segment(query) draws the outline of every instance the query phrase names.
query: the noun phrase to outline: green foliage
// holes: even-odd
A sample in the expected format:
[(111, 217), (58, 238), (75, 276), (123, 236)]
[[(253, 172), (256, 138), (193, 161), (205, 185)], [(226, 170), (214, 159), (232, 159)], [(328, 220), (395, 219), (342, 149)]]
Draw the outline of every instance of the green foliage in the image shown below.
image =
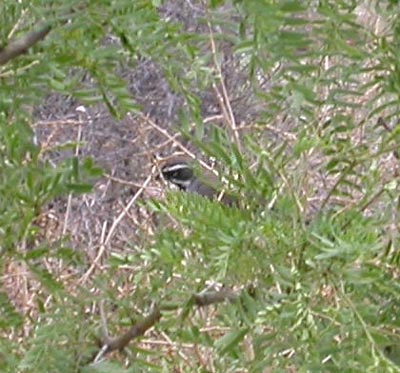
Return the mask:
[(0, 123), (0, 140), (3, 145), (0, 150), (0, 166), (1, 170), (0, 179), (0, 192), (2, 196), (0, 203), (0, 227), (1, 250), (15, 249), (19, 242), (32, 239), (35, 234), (32, 225), (35, 218), (39, 215), (41, 207), (56, 197), (69, 192), (91, 191), (90, 185), (86, 183), (82, 179), (92, 178), (98, 175), (98, 171), (89, 160), (85, 161), (81, 167), (76, 160), (67, 161), (56, 168), (49, 164), (44, 164), (39, 161), (39, 148), (34, 144), (32, 134), (25, 120), (21, 118), (12, 123), (8, 123), (9, 119), (4, 118)]
[[(112, 333), (128, 327), (154, 303), (163, 305), (166, 310), (154, 331), (168, 332), (168, 338), (179, 347), (188, 345), (208, 356), (214, 371), (252, 371), (292, 369), (302, 371), (398, 371), (400, 287), (397, 280), (399, 268), (398, 216), (399, 196), (398, 176), (393, 168), (398, 167), (399, 127), (399, 11), (393, 2), (379, 2), (373, 10), (385, 27), (378, 30), (360, 16), (369, 2), (335, 1), (234, 1), (210, 1), (203, 22), (218, 26), (222, 35), (213, 35), (217, 42), (229, 42), (250, 80), (255, 106), (260, 107), (254, 130), (235, 139), (235, 125), (208, 128), (201, 123), (201, 101), (197, 93), (221, 82), (210, 61), (219, 60), (210, 49), (210, 36), (188, 31), (179, 22), (161, 16), (160, 1), (79, 2), (3, 1), (0, 7), (0, 45), (8, 45), (10, 33), (18, 38), (44, 18), (52, 26), (51, 34), (24, 54), (0, 67), (0, 248), (2, 268), (9, 259), (22, 261), (42, 287), (36, 299), (38, 316), (22, 343), (0, 342), (1, 371), (126, 371), (117, 359), (88, 365), (98, 351), (94, 339), (101, 317), (87, 305), (104, 298), (95, 296), (83, 285), (72, 290), (45, 266), (46, 260), (61, 258), (79, 270), (82, 263), (74, 252), (62, 247), (34, 246), (37, 233), (35, 221), (44, 206), (57, 197), (90, 191), (92, 181), (102, 173), (92, 160), (67, 159), (55, 166), (43, 160), (34, 140), (30, 110), (52, 91), (73, 97), (85, 104), (103, 103), (116, 118), (139, 110), (120, 74), (123, 63), (133, 67), (144, 57), (160, 65), (172, 89), (186, 99), (179, 130), (207, 156), (216, 158), (220, 174), (227, 176), (227, 190), (240, 198), (239, 207), (230, 208), (195, 195), (171, 191), (163, 202), (151, 201), (147, 207), (166, 225), (141, 245), (126, 249), (126, 256), (110, 256), (108, 273), (96, 275), (94, 283), (109, 303), (117, 305), (111, 323)], [(137, 347), (134, 340), (128, 347), (131, 370), (189, 370), (203, 361), (186, 361), (184, 352), (172, 356), (162, 349), (151, 351)], [(242, 288), (237, 301), (213, 306), (212, 322), (216, 332), (202, 329), (205, 321), (192, 305), (191, 294), (205, 290), (212, 283), (221, 283), (227, 288)], [(23, 333), (24, 319), (5, 291), (0, 291), (1, 329), (13, 335)], [(122, 299), (110, 289), (130, 281), (135, 284), (135, 292)], [(233, 20), (220, 10), (222, 5), (228, 6), (237, 19)], [(128, 276), (121, 268), (136, 268)], [(187, 124), (198, 123), (195, 131)], [(313, 200), (321, 202), (313, 209)]]
[[(44, 321), (38, 325), (32, 336), (26, 345), (26, 350), (23, 357), (18, 365), (18, 371), (24, 371), (35, 372), (44, 371), (77, 371), (82, 363), (86, 362), (94, 352), (93, 345), (91, 348), (89, 343), (93, 343), (93, 336), (85, 321), (81, 316), (82, 309), (82, 305), (70, 298), (67, 304), (55, 312), (49, 312), (47, 318), (44, 314)], [(68, 343), (75, 340), (74, 344)]]

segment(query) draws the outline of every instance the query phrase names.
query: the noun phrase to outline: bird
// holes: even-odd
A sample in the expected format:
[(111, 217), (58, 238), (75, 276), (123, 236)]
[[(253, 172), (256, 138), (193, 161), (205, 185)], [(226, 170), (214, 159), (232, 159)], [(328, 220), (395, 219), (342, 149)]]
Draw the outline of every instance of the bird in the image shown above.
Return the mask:
[(235, 204), (236, 200), (233, 196), (223, 193), (221, 183), (216, 175), (206, 170), (198, 170), (194, 165), (194, 161), (182, 156), (177, 156), (170, 158), (161, 163), (161, 174), (165, 180), (177, 186), (180, 190), (191, 193), (194, 193), (212, 200), (218, 200), (227, 206), (231, 206)]

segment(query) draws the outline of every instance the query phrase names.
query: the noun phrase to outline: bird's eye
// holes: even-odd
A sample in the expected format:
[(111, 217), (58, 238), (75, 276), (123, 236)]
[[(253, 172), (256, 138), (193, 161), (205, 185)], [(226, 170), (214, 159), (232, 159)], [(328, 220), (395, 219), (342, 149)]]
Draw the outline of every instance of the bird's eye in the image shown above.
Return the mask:
[(192, 169), (188, 168), (184, 168), (182, 169), (177, 171), (175, 176), (183, 180), (189, 180), (193, 177), (193, 173)]

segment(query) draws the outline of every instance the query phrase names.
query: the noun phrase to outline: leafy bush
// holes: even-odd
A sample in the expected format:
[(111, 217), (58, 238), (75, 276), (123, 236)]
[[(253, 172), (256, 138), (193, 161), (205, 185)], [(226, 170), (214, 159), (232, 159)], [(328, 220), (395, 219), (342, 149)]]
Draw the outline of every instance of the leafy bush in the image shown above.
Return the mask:
[[(220, 371), (305, 370), (398, 371), (399, 260), (398, 111), (399, 102), (398, 7), (392, 2), (366, 2), (294, 1), (272, 2), (256, 0), (241, 2), (213, 1), (207, 6), (182, 1), (180, 10), (174, 2), (122, 1), (111, 3), (52, 2), (4, 2), (0, 6), (1, 46), (32, 31), (45, 18), (50, 32), (23, 53), (0, 66), (0, 194), (0, 245), (4, 284), (0, 296), (3, 317), (0, 367), (4, 371), (124, 371), (123, 354), (107, 355), (113, 342), (104, 329), (109, 326), (111, 335), (123, 336), (126, 329), (135, 334), (121, 345), (128, 353), (125, 360), (129, 370), (204, 370)], [(141, 111), (124, 76), (125, 68), (134, 69), (144, 60), (156, 63), (174, 93), (182, 99), (178, 124), (166, 128), (177, 136), (167, 140), (183, 149), (188, 141), (206, 157), (216, 159), (219, 172), (227, 177), (227, 190), (240, 198), (239, 208), (230, 208), (198, 196), (170, 191), (164, 200), (146, 200), (141, 206), (158, 221), (155, 233), (137, 224), (138, 239), (113, 252), (112, 230), (99, 247), (98, 257), (108, 250), (110, 254), (100, 271), (97, 257), (86, 258), (60, 231), (55, 242), (41, 240), (38, 220), (48, 203), (64, 196), (88, 192), (101, 173), (92, 160), (79, 157), (79, 141), (67, 144), (68, 157), (54, 164), (35, 141), (32, 111), (48, 95), (55, 92), (84, 105), (105, 105), (113, 116), (122, 120)], [(26, 274), (25, 283), (34, 311), (28, 313), (11, 295), (18, 289), (9, 272), (18, 264)], [(201, 304), (209, 294), (231, 300), (217, 305)], [(197, 14), (195, 24), (190, 23), (186, 5)], [(204, 114), (218, 111), (217, 119), (203, 120)], [(216, 110), (208, 101), (210, 94), (215, 95)], [(135, 340), (145, 332), (148, 338)], [(60, 270), (68, 266), (68, 276)]]

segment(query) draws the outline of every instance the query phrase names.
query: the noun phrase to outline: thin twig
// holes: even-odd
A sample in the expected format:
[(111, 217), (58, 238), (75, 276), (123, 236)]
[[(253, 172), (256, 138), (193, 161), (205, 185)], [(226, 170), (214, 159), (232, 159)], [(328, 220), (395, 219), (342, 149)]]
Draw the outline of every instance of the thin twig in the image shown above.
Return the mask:
[(216, 86), (214, 87), (216, 92), (220, 99), (221, 108), (226, 114), (228, 120), (227, 121), (230, 125), (237, 147), (241, 152), (241, 143), (239, 133), (237, 129), (236, 121), (234, 116), (227, 89), (225, 84), (223, 75), (220, 63), (217, 58), (217, 51), (213, 34), (212, 28), (210, 22), (207, 23), (209, 30), (209, 35), (214, 64), (218, 74), (218, 79), (220, 83), (222, 91), (222, 98)]
[(272, 132), (277, 135), (285, 138), (289, 141), (296, 141), (297, 137), (293, 134), (289, 132), (284, 131), (269, 125), (265, 124), (254, 124), (248, 125), (244, 125), (238, 126), (235, 128), (239, 131), (245, 130), (256, 129), (262, 131), (268, 130), (268, 131)]
[(140, 196), (149, 184), (154, 175), (155, 171), (155, 167), (153, 167), (151, 174), (147, 177), (145, 181), (126, 206), (124, 210), (120, 214), (114, 221), (107, 236), (105, 241), (105, 245), (107, 245), (111, 240), (113, 236), (118, 225), (127, 213), (132, 206)]
[[(181, 348), (180, 347), (177, 351), (178, 355), (187, 363), (185, 364), (191, 365), (192, 362), (190, 358), (185, 354), (183, 352)], [(161, 332), (161, 334), (169, 344), (171, 347), (174, 343), (173, 342), (165, 332)]]
[(106, 173), (103, 175), (108, 179), (121, 184), (136, 187), (141, 188), (142, 186), (142, 184), (124, 180), (116, 177)]
[(102, 244), (100, 246), (99, 252), (88, 271), (85, 273), (80, 282), (82, 284), (87, 281), (89, 277), (94, 270), (105, 251), (107, 246), (111, 240), (113, 236), (118, 225), (128, 212), (129, 210), (146, 188), (150, 182), (153, 176), (154, 168), (152, 172), (147, 178), (136, 193), (131, 199), (124, 209), (120, 214), (114, 221), (105, 239), (106, 240), (102, 240)]
[[(69, 193), (68, 197), (66, 210), (62, 232), (62, 236), (65, 236), (68, 226), (68, 222), (71, 210), (72, 200), (72, 193)], [(75, 157), (78, 157), (80, 149), (80, 144), (82, 133), (82, 127), (80, 124), (78, 127), (77, 139), (76, 142), (75, 153)]]
[(139, 113), (138, 115), (157, 131), (165, 137), (172, 141), (180, 150), (191, 158), (197, 161), (205, 168), (215, 173), (215, 170), (204, 162), (198, 159), (197, 159), (196, 155), (192, 152), (186, 147), (178, 141), (175, 138), (175, 137), (169, 134), (168, 131), (159, 126), (153, 121), (148, 117), (143, 114)]
[(12, 39), (15, 34), (20, 27), (24, 22), (25, 20), (25, 16), (27, 12), (27, 10), (26, 9), (22, 9), (21, 12), (21, 14), (19, 18), (10, 31), (7, 36), (7, 39)]
[(101, 331), (102, 336), (108, 338), (109, 334), (108, 329), (106, 317), (104, 307), (104, 300), (100, 300), (99, 304), (99, 308)]
[(60, 120), (46, 120), (48, 121), (41, 120), (36, 122), (32, 125), (32, 129), (40, 126), (54, 126), (58, 127), (62, 125), (81, 125), (89, 123), (87, 121), (70, 119), (62, 119)]

